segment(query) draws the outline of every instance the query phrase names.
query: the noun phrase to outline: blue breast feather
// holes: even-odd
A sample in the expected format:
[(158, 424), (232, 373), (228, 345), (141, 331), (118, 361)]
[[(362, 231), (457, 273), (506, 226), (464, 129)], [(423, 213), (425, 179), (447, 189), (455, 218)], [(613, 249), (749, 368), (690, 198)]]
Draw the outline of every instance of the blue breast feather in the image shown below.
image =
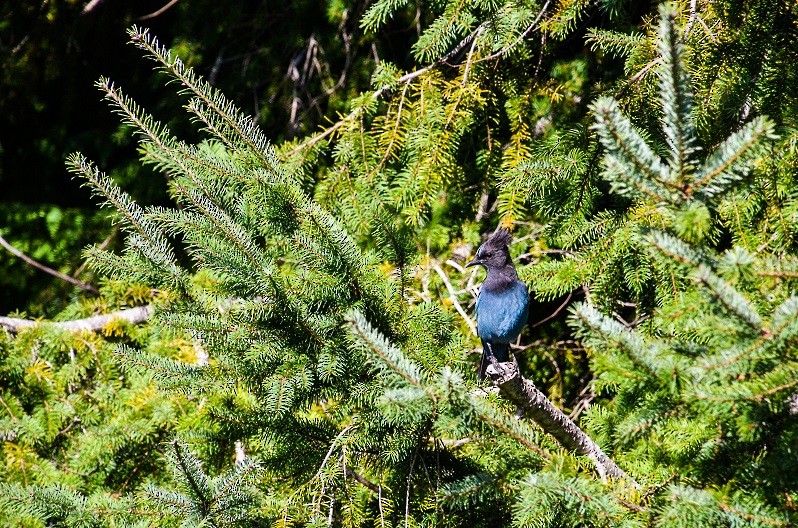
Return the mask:
[(526, 322), (528, 313), (528, 301), (527, 288), (523, 282), (518, 281), (513, 286), (499, 293), (490, 291), (482, 290), (478, 298), (476, 307), (478, 336), (483, 340), (498, 343), (511, 343), (517, 338)]

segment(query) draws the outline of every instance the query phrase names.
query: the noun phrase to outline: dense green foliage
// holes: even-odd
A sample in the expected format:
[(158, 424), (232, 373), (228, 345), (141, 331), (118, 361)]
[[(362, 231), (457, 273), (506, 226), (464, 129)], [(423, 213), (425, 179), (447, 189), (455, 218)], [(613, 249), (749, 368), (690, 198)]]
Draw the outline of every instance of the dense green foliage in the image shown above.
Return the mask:
[[(125, 236), (124, 250), (88, 249), (92, 269), (111, 280), (99, 300), (78, 303), (62, 317), (152, 301), (157, 311), (145, 327), (108, 327), (104, 336), (64, 336), (38, 327), (0, 341), (3, 385), (0, 432), (5, 438), (1, 520), (21, 526), (658, 526), (791, 526), (796, 520), (798, 420), (798, 255), (795, 248), (796, 200), (796, 10), (779, 2), (689, 2), (636, 12), (620, 2), (495, 2), (452, 0), (423, 6), (416, 21), (423, 29), (411, 49), (419, 68), (409, 74), (381, 59), (372, 76), (373, 91), (349, 97), (340, 117), (324, 132), (271, 145), (257, 123), (142, 29), (131, 29), (130, 38), (177, 89), (206, 139), (182, 138), (104, 78), (96, 83), (125, 125), (135, 131), (144, 163), (166, 177), (173, 205), (144, 206), (81, 154), (70, 155), (68, 166), (110, 206)], [(516, 351), (523, 373), (547, 391), (631, 478), (602, 480), (587, 457), (574, 456), (474, 378), (476, 336), (468, 314), (480, 273), (461, 268), (484, 234), (501, 222), (515, 230), (512, 253), (537, 302)], [(390, 19), (412, 19), (416, 6), (404, 1), (378, 0), (358, 16), (361, 32), (381, 32)]]
[[(108, 493), (123, 494), (148, 482), (159, 482), (169, 478), (160, 454), (165, 450), (164, 443), (178, 432), (190, 433), (202, 429), (196, 398), (166, 394), (159, 390), (149, 373), (121, 365), (114, 356), (114, 345), (122, 343), (134, 344), (153, 353), (193, 362), (197, 356), (194, 345), (183, 336), (157, 331), (150, 327), (111, 322), (98, 333), (72, 334), (46, 328), (38, 328), (25, 332), (15, 339), (4, 333), (0, 345), (0, 406), (4, 410), (0, 423), (2, 433), (4, 463), (0, 468), (0, 480), (41, 487), (46, 509), (63, 507), (64, 515), (75, 522), (86, 513), (72, 509), (46, 494), (74, 490), (100, 501), (108, 502)], [(60, 314), (64, 318), (78, 318), (98, 311), (156, 300), (147, 287), (129, 287), (119, 283), (108, 283), (102, 290), (102, 300), (77, 304)], [(3, 507), (0, 511), (0, 525), (11, 526), (32, 522), (29, 515), (18, 516), (15, 510)]]

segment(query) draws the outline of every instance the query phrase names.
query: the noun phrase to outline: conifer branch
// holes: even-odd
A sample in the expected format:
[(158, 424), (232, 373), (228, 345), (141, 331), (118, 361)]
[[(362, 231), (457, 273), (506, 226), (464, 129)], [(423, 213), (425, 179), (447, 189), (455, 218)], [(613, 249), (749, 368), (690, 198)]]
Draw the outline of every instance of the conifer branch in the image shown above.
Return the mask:
[(431, 398), (435, 398), (425, 386), (426, 377), (417, 366), (406, 358), (403, 353), (391, 344), (378, 332), (374, 329), (360, 312), (354, 311), (347, 316), (348, 322), (353, 333), (358, 338), (356, 342), (370, 353), (380, 358), (384, 363), (385, 367), (395, 372), (410, 384), (422, 391)]
[(660, 8), (661, 22), (659, 28), (658, 50), (662, 60), (662, 70), (659, 76), (659, 84), (663, 113), (662, 123), (664, 132), (671, 151), (671, 165), (678, 176), (683, 176), (692, 169), (695, 161), (690, 158), (697, 149), (695, 144), (696, 132), (692, 116), (693, 99), (688, 74), (681, 58), (684, 52), (683, 45), (679, 37), (676, 24), (676, 13), (672, 6), (664, 4)]
[(132, 324), (138, 324), (147, 320), (152, 313), (151, 304), (136, 307), (81, 319), (59, 322), (49, 322), (18, 318), (0, 316), (0, 327), (12, 333), (16, 333), (26, 328), (32, 328), (41, 325), (45, 325), (51, 328), (55, 328), (70, 332), (90, 331), (95, 332), (102, 330), (106, 325), (115, 320), (122, 320)]
[(757, 313), (753, 304), (729, 284), (719, 277), (706, 265), (700, 265), (695, 278), (696, 282), (706, 287), (717, 300), (731, 313), (747, 324), (753, 329), (757, 331), (763, 331), (761, 316)]
[[(547, 0), (534, 20), (511, 44), (485, 57), (481, 58), (475, 62), (480, 62), (498, 58), (506, 54), (512, 50), (521, 42), (537, 27), (539, 27), (539, 23), (548, 10), (551, 0)], [(485, 25), (484, 23), (480, 28)]]
[(469, 404), (479, 419), (493, 427), (508, 437), (512, 438), (531, 451), (543, 459), (551, 459), (552, 455), (549, 451), (539, 446), (536, 441), (535, 430), (527, 426), (526, 422), (518, 420), (512, 417), (508, 417), (504, 412), (486, 402), (484, 398), (468, 394), (465, 399)]
[(722, 193), (732, 185), (745, 177), (749, 173), (756, 158), (762, 153), (766, 146), (762, 139), (775, 139), (775, 126), (767, 117), (757, 117), (723, 141), (705, 161), (697, 172), (691, 190), (707, 198), (712, 198)]
[(591, 341), (601, 337), (613, 345), (616, 345), (626, 351), (629, 358), (635, 366), (642, 373), (649, 376), (655, 376), (660, 373), (663, 367), (657, 363), (656, 358), (655, 348), (647, 344), (638, 333), (626, 327), (617, 321), (603, 314), (592, 305), (588, 303), (580, 303), (574, 307), (572, 320), (577, 328), (584, 327), (580, 330), (586, 330), (584, 337)]
[(500, 390), (501, 395), (516, 405), (532, 418), (543, 430), (555, 438), (563, 447), (589, 457), (593, 462), (597, 471), (604, 481), (607, 477), (629, 479), (634, 485), (638, 486), (595, 442), (560, 410), (535, 386), (533, 382), (522, 377), (515, 358), (512, 362), (497, 363), (488, 366), (486, 374)]
[(128, 32), (131, 41), (135, 46), (149, 54), (149, 58), (161, 64), (161, 68), (176, 79), (184, 88), (185, 92), (194, 94), (197, 99), (214, 114), (216, 119), (234, 133), (240, 143), (247, 147), (264, 166), (279, 171), (272, 154), (270, 144), (251, 116), (243, 115), (234, 104), (227, 99), (221, 92), (196, 75), (192, 68), (188, 67), (178, 58), (173, 58), (170, 51), (160, 44), (157, 39), (151, 36), (148, 31), (134, 26)]
[[(447, 62), (455, 57), (465, 49), (478, 35), (487, 25), (487, 21), (479, 26), (465, 38), (461, 41), (448, 53), (433, 63), (429, 65), (404, 75), (391, 84), (385, 84), (375, 91), (371, 93), (369, 99), (374, 100), (379, 99), (396, 85), (405, 84), (416, 78), (421, 76), (430, 71), (443, 65), (447, 65), (452, 66)], [(319, 133), (297, 146), (287, 153), (286, 157), (291, 157), (301, 151), (316, 144), (337, 131), (347, 123), (360, 116), (366, 105), (359, 105), (347, 115), (342, 118), (330, 127)]]
[(679, 200), (674, 195), (678, 189), (673, 185), (669, 169), (645, 141), (627, 117), (623, 115), (614, 99), (607, 97), (602, 97), (594, 103), (593, 108), (597, 122), (591, 127), (598, 132), (599, 138), (605, 149), (605, 175), (612, 181), (614, 190), (620, 194), (638, 194), (648, 196), (659, 202), (674, 202)]
[[(191, 491), (192, 498), (200, 503), (194, 506), (199, 506), (198, 511), (202, 518), (207, 517), (210, 512), (211, 504), (210, 506), (211, 498), (206, 496), (210, 491), (208, 482), (205, 481), (205, 476), (202, 472), (199, 462), (188, 449), (177, 440), (173, 440), (171, 444), (173, 449), (173, 453), (175, 464), (180, 470), (185, 481)], [(184, 448), (185, 453), (181, 452), (181, 448)]]
[(122, 190), (106, 175), (80, 153), (73, 153), (68, 157), (67, 164), (68, 170), (85, 178), (91, 185), (95, 194), (102, 196), (107, 201), (102, 205), (111, 205), (120, 213), (126, 223), (125, 227), (133, 232), (137, 232), (151, 247), (171, 261), (172, 257), (169, 244), (158, 226), (149, 221), (141, 207), (127, 193)]
[(231, 221), (227, 213), (216, 207), (211, 198), (214, 194), (196, 173), (183, 161), (183, 157), (173, 153), (175, 141), (169, 130), (143, 111), (133, 100), (126, 96), (107, 79), (101, 78), (96, 85), (106, 93), (105, 97), (113, 103), (125, 122), (135, 127), (138, 133), (166, 153), (171, 162), (175, 163), (182, 174), (190, 178), (192, 182), (202, 190), (202, 195), (181, 184), (178, 178), (172, 178), (172, 183), (204, 217), (214, 223), (219, 232), (223, 233), (230, 242), (237, 246), (256, 268), (263, 268), (259, 253), (249, 237)]

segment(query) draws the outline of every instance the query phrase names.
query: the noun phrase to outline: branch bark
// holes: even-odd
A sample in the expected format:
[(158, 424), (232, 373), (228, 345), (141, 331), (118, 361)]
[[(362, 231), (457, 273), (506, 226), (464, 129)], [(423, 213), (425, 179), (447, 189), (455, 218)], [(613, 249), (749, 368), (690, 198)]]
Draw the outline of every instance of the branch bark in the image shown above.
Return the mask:
[(86, 4), (83, 10), (83, 15), (92, 11), (101, 4), (105, 0), (92, 0)]
[(499, 389), (501, 395), (519, 407), (525, 414), (531, 418), (546, 432), (555, 438), (563, 447), (589, 457), (593, 462), (597, 471), (604, 481), (608, 477), (625, 479), (637, 485), (638, 484), (610, 459), (594, 441), (560, 410), (535, 386), (533, 382), (522, 377), (517, 362), (513, 357), (513, 362), (493, 363), (487, 367), (486, 374)]
[(113, 320), (120, 319), (135, 324), (141, 323), (147, 320), (152, 313), (152, 308), (150, 304), (136, 307), (76, 320), (61, 322), (49, 322), (7, 317), (0, 316), (0, 327), (12, 333), (16, 333), (23, 329), (34, 327), (40, 325), (45, 325), (71, 332), (86, 331), (96, 332), (100, 330)]

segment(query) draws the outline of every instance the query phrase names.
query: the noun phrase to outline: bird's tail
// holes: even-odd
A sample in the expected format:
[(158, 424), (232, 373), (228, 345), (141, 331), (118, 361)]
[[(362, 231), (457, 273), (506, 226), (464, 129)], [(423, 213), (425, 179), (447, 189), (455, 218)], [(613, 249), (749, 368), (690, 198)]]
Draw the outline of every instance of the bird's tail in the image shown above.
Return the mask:
[(509, 344), (503, 343), (490, 343), (483, 341), (483, 351), (478, 372), (478, 381), (481, 382), (485, 379), (487, 366), (491, 364), (491, 356), (495, 358), (497, 362), (505, 362), (509, 361)]

